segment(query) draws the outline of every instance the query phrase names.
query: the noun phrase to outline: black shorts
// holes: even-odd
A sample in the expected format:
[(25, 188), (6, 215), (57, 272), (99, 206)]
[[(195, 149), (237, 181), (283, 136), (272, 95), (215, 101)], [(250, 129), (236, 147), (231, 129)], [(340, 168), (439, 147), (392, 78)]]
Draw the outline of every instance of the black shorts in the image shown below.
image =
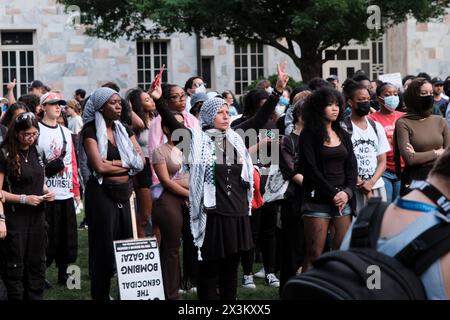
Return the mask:
[(144, 188), (149, 188), (152, 184), (152, 176), (150, 162), (149, 158), (145, 158), (145, 164), (143, 170), (133, 177), (133, 185), (135, 189)]

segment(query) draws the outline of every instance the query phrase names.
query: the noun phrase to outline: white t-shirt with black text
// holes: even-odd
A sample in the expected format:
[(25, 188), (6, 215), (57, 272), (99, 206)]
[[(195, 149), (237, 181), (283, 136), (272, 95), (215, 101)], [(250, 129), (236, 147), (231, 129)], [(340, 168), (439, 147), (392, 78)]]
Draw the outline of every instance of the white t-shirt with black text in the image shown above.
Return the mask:
[[(378, 163), (377, 156), (381, 155), (391, 150), (385, 131), (381, 124), (375, 121), (377, 133), (366, 118), (367, 127), (365, 130), (360, 128), (354, 123), (352, 121), (353, 131), (351, 139), (352, 140), (354, 152), (356, 157), (359, 177), (364, 180), (370, 180), (375, 173)], [(374, 185), (373, 189), (384, 187), (384, 182), (381, 177)]]
[[(64, 200), (74, 197), (74, 192), (78, 194), (74, 187), (78, 186), (77, 169), (77, 165), (72, 140), (71, 132), (65, 127), (61, 127), (63, 131), (67, 143), (66, 146), (66, 154), (63, 160), (66, 167), (61, 172), (50, 178), (45, 177), (45, 183), (51, 192), (55, 193), (55, 200)], [(63, 140), (64, 142), (59, 124), (55, 127), (51, 127), (39, 121), (40, 136), (39, 137), (38, 144), (44, 153), (47, 161), (49, 162), (59, 157), (62, 154)]]

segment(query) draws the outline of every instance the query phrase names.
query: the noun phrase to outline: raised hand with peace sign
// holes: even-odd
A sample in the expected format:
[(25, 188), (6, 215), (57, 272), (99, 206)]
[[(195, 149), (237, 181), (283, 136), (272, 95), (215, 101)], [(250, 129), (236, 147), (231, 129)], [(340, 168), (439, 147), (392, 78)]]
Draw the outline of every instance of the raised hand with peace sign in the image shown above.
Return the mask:
[(277, 80), (276, 85), (275, 87), (277, 91), (282, 92), (283, 90), (286, 86), (289, 80), (289, 77), (287, 73), (286, 72), (286, 68), (287, 64), (288, 63), (284, 62), (280, 64), (277, 64)]

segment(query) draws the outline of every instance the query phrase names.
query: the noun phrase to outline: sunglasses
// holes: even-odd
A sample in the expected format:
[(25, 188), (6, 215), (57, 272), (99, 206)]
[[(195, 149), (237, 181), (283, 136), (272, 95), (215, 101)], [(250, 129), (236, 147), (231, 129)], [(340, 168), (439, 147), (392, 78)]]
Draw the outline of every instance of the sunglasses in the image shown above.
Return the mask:
[(16, 122), (17, 123), (23, 121), (25, 121), (29, 119), (34, 119), (36, 118), (34, 113), (30, 112), (26, 112), (18, 115), (15, 120)]

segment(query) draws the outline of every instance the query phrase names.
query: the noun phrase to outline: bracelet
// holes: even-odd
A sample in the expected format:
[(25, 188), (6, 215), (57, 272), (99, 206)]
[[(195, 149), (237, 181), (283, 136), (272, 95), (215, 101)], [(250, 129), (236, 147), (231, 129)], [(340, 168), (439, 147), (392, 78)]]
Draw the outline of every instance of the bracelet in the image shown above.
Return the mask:
[(272, 93), (273, 94), (276, 96), (281, 97), (283, 93), (283, 92), (278, 91), (276, 88), (273, 88)]
[(20, 204), (26, 204), (26, 196), (25, 194), (21, 194), (20, 197), (20, 201), (19, 199)]
[(6, 220), (6, 216), (2, 213), (0, 213), (0, 220), (5, 221)]

